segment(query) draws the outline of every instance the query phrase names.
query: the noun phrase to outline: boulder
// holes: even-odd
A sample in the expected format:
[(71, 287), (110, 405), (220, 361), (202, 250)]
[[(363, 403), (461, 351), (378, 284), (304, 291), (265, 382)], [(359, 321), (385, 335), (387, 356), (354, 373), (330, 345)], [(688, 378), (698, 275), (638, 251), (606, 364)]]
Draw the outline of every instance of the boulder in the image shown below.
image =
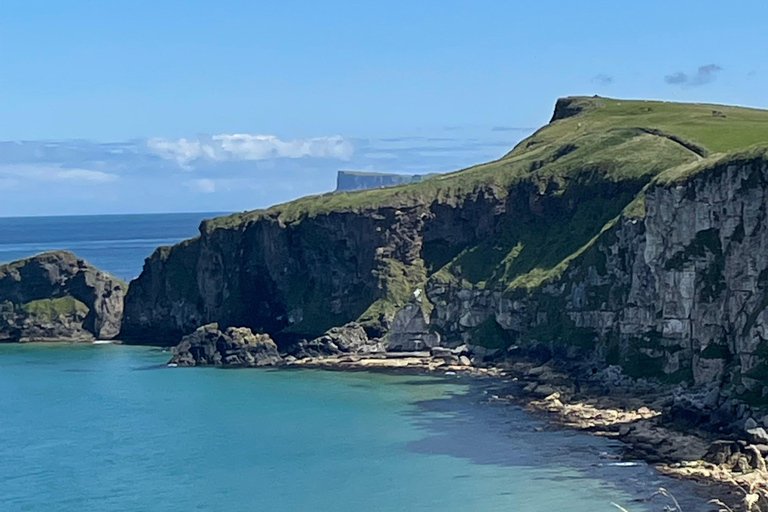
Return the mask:
[(439, 346), (440, 342), (440, 335), (435, 332), (430, 332), (428, 319), (420, 304), (412, 303), (404, 306), (395, 314), (388, 337), (388, 351), (420, 351)]
[(364, 329), (358, 323), (352, 322), (340, 327), (331, 328), (321, 336), (311, 340), (302, 340), (290, 353), (299, 358), (333, 356), (343, 354), (349, 354), (375, 352), (383, 350), (378, 343), (369, 339)]
[(218, 324), (213, 323), (201, 327), (183, 338), (179, 344), (173, 349), (173, 355), (169, 363), (181, 366), (202, 366), (206, 365), (221, 366), (244, 367), (274, 366), (283, 362), (275, 342), (266, 334), (257, 334), (244, 327), (237, 328), (231, 327), (224, 332), (220, 330)]
[(740, 444), (736, 441), (730, 440), (718, 440), (711, 443), (704, 457), (704, 460), (717, 465), (733, 467), (737, 461), (742, 452)]
[(0, 341), (91, 341), (97, 339), (113, 339), (120, 331), (123, 314), (123, 300), (128, 286), (117, 278), (94, 267), (68, 251), (52, 251), (0, 266)]
[(453, 357), (454, 353), (451, 349), (443, 347), (433, 347), (430, 351), (431, 357), (436, 358), (442, 358)]
[(754, 444), (768, 444), (768, 434), (764, 428), (760, 427), (750, 429), (746, 430), (748, 440)]

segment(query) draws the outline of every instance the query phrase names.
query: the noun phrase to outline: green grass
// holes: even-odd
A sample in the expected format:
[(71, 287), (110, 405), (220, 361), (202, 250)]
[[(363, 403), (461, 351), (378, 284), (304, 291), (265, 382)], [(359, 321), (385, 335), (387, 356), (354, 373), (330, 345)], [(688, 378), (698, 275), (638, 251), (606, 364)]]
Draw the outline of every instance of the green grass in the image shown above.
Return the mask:
[[(209, 220), (203, 224), (204, 230), (234, 226), (267, 217), (273, 217), (284, 222), (293, 222), (304, 217), (336, 211), (359, 211), (386, 206), (399, 207), (436, 201), (454, 202), (479, 187), (485, 187), (503, 195), (512, 183), (528, 177), (566, 179), (574, 169), (610, 159), (616, 164), (607, 177), (617, 180), (650, 172), (654, 173), (686, 163), (695, 163), (699, 157), (682, 146), (662, 136), (645, 133), (644, 130), (654, 130), (677, 138), (713, 154), (745, 149), (755, 144), (768, 142), (768, 111), (748, 108), (705, 104), (578, 97), (568, 99), (583, 109), (579, 114), (548, 124), (520, 143), (509, 153), (499, 160), (451, 173), (431, 177), (422, 181), (380, 189), (330, 193), (306, 197), (266, 209), (240, 213)], [(556, 156), (571, 144), (578, 148), (561, 157)], [(712, 111), (722, 112), (726, 117), (713, 116)]]
[[(591, 132), (612, 128), (640, 127), (660, 130), (666, 133), (675, 135), (689, 142), (705, 148), (709, 153), (721, 153), (744, 149), (755, 144), (768, 141), (768, 111), (750, 108), (697, 103), (683, 103), (656, 101), (626, 100), (591, 97), (568, 98), (581, 108), (582, 112), (574, 116), (552, 123), (532, 136), (530, 141), (525, 141), (516, 147), (510, 155), (521, 152), (532, 142), (539, 144), (565, 138), (571, 138), (578, 133)], [(721, 112), (725, 117), (714, 116), (713, 111)]]
[(723, 169), (730, 165), (768, 159), (768, 137), (760, 143), (753, 145), (745, 149), (741, 149), (727, 154), (716, 154), (699, 161), (686, 163), (678, 166), (673, 167), (660, 174), (654, 179), (654, 183), (662, 185), (667, 185), (675, 183), (680, 183), (699, 173), (716, 169)]
[(51, 321), (64, 316), (84, 316), (88, 314), (89, 308), (84, 304), (73, 297), (69, 296), (52, 299), (42, 299), (28, 302), (20, 306), (20, 309), (28, 315), (43, 321)]

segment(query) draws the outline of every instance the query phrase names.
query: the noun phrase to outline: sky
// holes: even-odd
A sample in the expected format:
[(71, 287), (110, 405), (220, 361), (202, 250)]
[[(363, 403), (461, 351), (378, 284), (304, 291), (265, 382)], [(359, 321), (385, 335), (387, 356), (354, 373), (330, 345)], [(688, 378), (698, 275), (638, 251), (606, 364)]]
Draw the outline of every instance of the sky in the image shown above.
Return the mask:
[(572, 94), (736, 104), (768, 108), (767, 3), (763, 1), (647, 0), (643, 2), (503, 1), (284, 1), (4, 0), (0, 4), (0, 216), (248, 210), (334, 189), (336, 172), (341, 169), (413, 173), (446, 172), (497, 158), (550, 118), (556, 98)]

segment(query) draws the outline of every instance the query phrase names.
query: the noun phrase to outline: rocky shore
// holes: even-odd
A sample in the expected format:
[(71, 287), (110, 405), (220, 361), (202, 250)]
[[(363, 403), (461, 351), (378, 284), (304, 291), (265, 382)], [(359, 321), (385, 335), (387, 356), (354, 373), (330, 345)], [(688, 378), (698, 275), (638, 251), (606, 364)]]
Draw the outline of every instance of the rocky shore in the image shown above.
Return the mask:
[(768, 496), (768, 476), (765, 459), (768, 454), (768, 446), (734, 436), (723, 439), (707, 431), (676, 428), (670, 418), (676, 390), (661, 386), (648, 393), (622, 392), (606, 395), (599, 388), (605, 376), (597, 377), (591, 385), (579, 384), (570, 376), (547, 365), (520, 361), (475, 365), (465, 360), (457, 363), (457, 353), (453, 352), (446, 361), (445, 352), (434, 350), (422, 352), (344, 355), (296, 359), (289, 357), (283, 364), (289, 367), (317, 368), (340, 371), (385, 371), (433, 374), (446, 376), (459, 375), (493, 380), (502, 389), (509, 389), (509, 384), (516, 383), (514, 393), (490, 394), (489, 400), (514, 404), (547, 421), (553, 428), (568, 428), (621, 441), (624, 447), (621, 460), (643, 460), (667, 476), (694, 481), (706, 487), (702, 492), (735, 510), (758, 510), (749, 508), (752, 501), (764, 502)]
[(185, 338), (174, 350), (169, 364), (174, 366), (213, 365), (223, 367), (281, 366), (291, 368), (316, 368), (338, 371), (377, 371), (419, 373), (487, 379), (495, 385), (489, 395), (489, 400), (519, 405), (555, 426), (574, 429), (619, 440), (624, 444), (623, 459), (647, 461), (665, 475), (695, 481), (708, 486), (708, 492), (735, 510), (746, 509), (746, 500), (768, 495), (768, 476), (765, 459), (768, 454), (768, 444), (760, 442), (763, 429), (753, 420), (748, 422), (743, 432), (726, 435), (680, 423), (681, 403), (689, 405), (693, 395), (685, 386), (669, 386), (652, 381), (625, 378), (618, 367), (610, 367), (582, 379), (574, 378), (573, 369), (558, 368), (553, 364), (488, 353), (480, 347), (462, 345), (452, 349), (439, 347), (418, 351), (388, 351), (385, 343), (376, 339), (370, 341), (357, 323), (334, 328), (315, 340), (303, 341), (280, 355), (275, 344), (267, 335), (253, 333), (244, 327), (223, 332), (214, 324), (203, 326)]

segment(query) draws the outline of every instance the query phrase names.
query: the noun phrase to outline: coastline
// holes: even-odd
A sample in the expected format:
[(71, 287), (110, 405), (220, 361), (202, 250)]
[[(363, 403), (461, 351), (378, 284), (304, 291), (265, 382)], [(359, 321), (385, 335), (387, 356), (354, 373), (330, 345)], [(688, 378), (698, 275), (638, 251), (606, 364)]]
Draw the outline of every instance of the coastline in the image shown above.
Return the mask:
[[(596, 436), (608, 437), (623, 443), (621, 461), (643, 461), (662, 475), (699, 484), (710, 499), (719, 500), (734, 511), (742, 510), (755, 489), (768, 485), (768, 473), (764, 468), (737, 472), (724, 464), (717, 464), (708, 460), (713, 444), (732, 442), (750, 451), (746, 441), (725, 441), (710, 433), (677, 429), (664, 419), (672, 399), (671, 387), (659, 387), (656, 393), (635, 394), (623, 392), (608, 395), (597, 393), (591, 388), (575, 381), (568, 374), (531, 361), (506, 362), (484, 365), (447, 364), (443, 358), (430, 356), (429, 352), (385, 354), (348, 354), (286, 361), (285, 368), (312, 368), (333, 371), (361, 371), (458, 376), (487, 380), (501, 392), (489, 395), (488, 400), (519, 406), (532, 415), (543, 420), (552, 428), (570, 429)], [(510, 384), (514, 384), (514, 392), (509, 394)], [(755, 455), (763, 460), (759, 450)]]
[[(624, 447), (616, 462), (643, 461), (662, 475), (698, 484), (697, 494), (721, 500), (735, 511), (742, 510), (747, 489), (756, 482), (763, 485), (767, 473), (758, 471), (738, 474), (721, 465), (703, 460), (702, 456), (716, 440), (715, 436), (677, 430), (664, 423), (663, 416), (670, 394), (663, 392), (640, 397), (627, 393), (608, 395), (597, 394), (582, 384), (580, 392), (574, 392), (575, 382), (568, 374), (556, 370), (547, 364), (541, 365), (531, 361), (522, 361), (479, 364), (451, 364), (446, 362), (447, 357), (436, 357), (427, 352), (348, 354), (299, 359), (289, 357), (283, 365), (261, 368), (298, 369), (317, 369), (342, 372), (374, 372), (411, 375), (428, 375), (469, 378), (479, 383), (488, 392), (486, 401), (517, 406), (548, 425), (545, 429), (567, 429), (620, 441)], [(77, 342), (69, 345), (81, 346), (105, 344)], [(171, 352), (164, 346), (153, 346), (167, 354)], [(246, 369), (238, 366), (219, 366), (223, 369)], [(122, 345), (118, 340), (111, 344)]]
[[(643, 461), (662, 475), (699, 484), (701, 493), (721, 501), (735, 511), (742, 510), (746, 498), (756, 487), (765, 488), (768, 479), (761, 453), (757, 452), (764, 469), (735, 472), (724, 464), (716, 464), (705, 459), (713, 445), (719, 442), (739, 443), (739, 441), (721, 441), (711, 433), (673, 428), (664, 418), (672, 399), (672, 389), (667, 386), (654, 386), (655, 392), (635, 393), (619, 389), (607, 395), (594, 385), (576, 382), (566, 371), (559, 371), (550, 365), (524, 360), (483, 363), (456, 356), (448, 349), (440, 349), (436, 352), (390, 352), (346, 354), (301, 358), (287, 356), (278, 367), (282, 369), (299, 369), (306, 368), (345, 372), (375, 372), (418, 375), (428, 374), (449, 377), (459, 376), (474, 379), (488, 390), (488, 401), (518, 406), (533, 416), (546, 422), (549, 428), (572, 430), (616, 440), (622, 443), (621, 461)], [(69, 345), (105, 345), (98, 342), (73, 342)], [(222, 365), (223, 370), (247, 367)], [(168, 347), (157, 345), (156, 349), (169, 353)], [(107, 344), (123, 345), (119, 339)], [(741, 440), (743, 448), (752, 446)]]

